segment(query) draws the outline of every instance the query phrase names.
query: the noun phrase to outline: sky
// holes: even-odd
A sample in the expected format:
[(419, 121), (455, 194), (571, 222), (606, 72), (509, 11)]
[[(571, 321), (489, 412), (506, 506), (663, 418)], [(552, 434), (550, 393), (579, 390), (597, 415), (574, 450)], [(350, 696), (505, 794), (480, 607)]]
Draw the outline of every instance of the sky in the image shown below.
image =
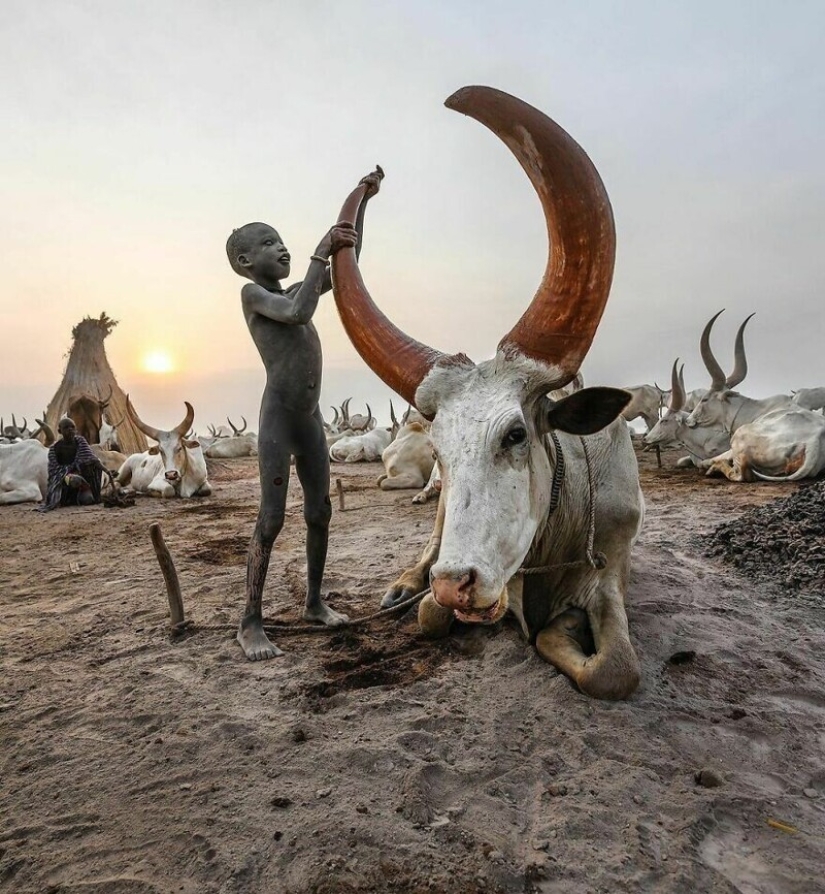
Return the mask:
[[(313, 251), (358, 179), (380, 164), (387, 175), (368, 211), (360, 267), (375, 302), (403, 330), (438, 349), (485, 360), (527, 306), (544, 271), (548, 243), (539, 201), (520, 167), (503, 144), (480, 124), (443, 107), (444, 100), (462, 85), (486, 84), (520, 97), (555, 119), (585, 148), (602, 176), (617, 220), (617, 261), (611, 297), (583, 371), (587, 384), (667, 383), (672, 361), (681, 356), (689, 389), (708, 384), (697, 346), (706, 319), (723, 307), (712, 341), (723, 368), (732, 367), (733, 336), (742, 318), (755, 311), (746, 336), (750, 373), (741, 390), (756, 397), (825, 383), (825, 249), (825, 6), (818, 2), (554, 2), (419, 2), (144, 0), (139, 4), (104, 0), (5, 0), (0, 35), (0, 223), (0, 416), (40, 413), (59, 386), (74, 324), (104, 311), (120, 323), (106, 341), (108, 361), (145, 420), (159, 428), (180, 422), (187, 399), (196, 407), (195, 429), (245, 416), (254, 429), (265, 374), (240, 312), (241, 279), (228, 266), (224, 245), (232, 228), (260, 219), (278, 228), (291, 252), (293, 280), (302, 278)], [(351, 396), (353, 413), (369, 402), (381, 422), (388, 420), (391, 391), (370, 373), (349, 343), (328, 293), (314, 316), (324, 350), (323, 411)], [(172, 372), (146, 372), (146, 356), (159, 352), (170, 358)]]

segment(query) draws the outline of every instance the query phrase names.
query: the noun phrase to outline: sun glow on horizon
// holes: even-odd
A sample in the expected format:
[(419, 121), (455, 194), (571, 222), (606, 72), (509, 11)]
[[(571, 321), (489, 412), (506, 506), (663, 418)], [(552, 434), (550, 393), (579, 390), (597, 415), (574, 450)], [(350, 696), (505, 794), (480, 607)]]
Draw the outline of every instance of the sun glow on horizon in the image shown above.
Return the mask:
[(152, 350), (144, 355), (141, 361), (141, 367), (146, 372), (157, 374), (166, 374), (174, 371), (175, 365), (169, 353), (163, 350)]

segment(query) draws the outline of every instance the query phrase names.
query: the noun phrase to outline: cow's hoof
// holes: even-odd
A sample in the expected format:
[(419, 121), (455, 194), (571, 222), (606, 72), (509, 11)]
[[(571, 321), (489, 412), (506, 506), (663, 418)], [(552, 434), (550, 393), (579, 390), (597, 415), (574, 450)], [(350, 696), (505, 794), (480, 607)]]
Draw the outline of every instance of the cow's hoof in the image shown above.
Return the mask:
[(447, 636), (454, 619), (453, 610), (439, 605), (431, 594), (426, 594), (419, 605), (418, 618), (421, 631), (425, 636), (435, 639)]

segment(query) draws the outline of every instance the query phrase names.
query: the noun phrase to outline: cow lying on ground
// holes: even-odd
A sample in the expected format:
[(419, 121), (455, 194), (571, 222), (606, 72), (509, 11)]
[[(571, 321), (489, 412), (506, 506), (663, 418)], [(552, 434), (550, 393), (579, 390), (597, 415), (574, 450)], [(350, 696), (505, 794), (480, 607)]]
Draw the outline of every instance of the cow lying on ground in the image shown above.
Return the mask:
[[(427, 635), (445, 635), (454, 617), (469, 623), (494, 624), (510, 608), (541, 656), (572, 678), (582, 691), (598, 698), (626, 699), (638, 686), (640, 669), (629, 635), (624, 599), (629, 576), (631, 547), (640, 530), (644, 508), (635, 456), (625, 422), (618, 418), (630, 395), (615, 388), (586, 388), (556, 402), (545, 395), (573, 380), (594, 337), (608, 297), (615, 255), (615, 232), (610, 204), (600, 177), (581, 147), (562, 129), (536, 109), (509, 95), (486, 87), (466, 87), (447, 99), (447, 106), (477, 119), (499, 135), (530, 177), (544, 209), (550, 246), (544, 277), (527, 311), (500, 343), (494, 358), (476, 364), (464, 355), (446, 355), (408, 336), (375, 307), (358, 269), (355, 251), (346, 247), (332, 257), (334, 296), (344, 328), (362, 358), (385, 383), (433, 420), (431, 433), (443, 482), (435, 527), (420, 562), (393, 583), (381, 604), (393, 605), (432, 586), (420, 604), (419, 623)], [(350, 194), (338, 218), (355, 221), (367, 190), (363, 185)]]
[[(415, 488), (422, 488), (428, 480), (435, 464), (432, 442), (430, 438), (426, 420), (415, 411), (409, 409), (402, 418), (402, 422), (394, 438), (381, 455), (385, 473), (378, 478), (377, 483), (382, 490)], [(394, 421), (394, 413), (391, 407), (391, 414)]]
[(118, 471), (117, 484), (139, 493), (167, 498), (177, 496), (185, 498), (196, 496), (207, 496), (213, 492), (207, 480), (207, 470), (202, 448), (197, 440), (185, 438), (194, 420), (194, 411), (190, 403), (184, 402), (188, 412), (183, 422), (170, 431), (159, 430), (142, 422), (133, 407), (127, 394), (127, 412), (134, 424), (145, 434), (159, 443), (145, 452), (129, 456)]
[(0, 444), (0, 505), (9, 505), (24, 502), (39, 502), (45, 499), (48, 479), (48, 449), (37, 440), (29, 438), (9, 444)]
[(709, 476), (718, 473), (735, 482), (747, 482), (756, 480), (781, 481), (793, 481), (816, 476), (825, 469), (825, 417), (819, 413), (798, 407), (775, 410), (737, 428), (731, 437), (730, 450), (701, 464)]

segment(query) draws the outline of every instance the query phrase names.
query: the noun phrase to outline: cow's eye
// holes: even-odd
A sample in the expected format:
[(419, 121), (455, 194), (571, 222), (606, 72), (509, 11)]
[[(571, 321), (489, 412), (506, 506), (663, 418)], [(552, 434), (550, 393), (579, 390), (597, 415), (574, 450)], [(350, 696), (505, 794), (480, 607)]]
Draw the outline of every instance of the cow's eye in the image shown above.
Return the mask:
[(502, 446), (505, 448), (510, 448), (525, 442), (527, 435), (526, 431), (522, 426), (517, 426), (506, 433), (502, 440)]

